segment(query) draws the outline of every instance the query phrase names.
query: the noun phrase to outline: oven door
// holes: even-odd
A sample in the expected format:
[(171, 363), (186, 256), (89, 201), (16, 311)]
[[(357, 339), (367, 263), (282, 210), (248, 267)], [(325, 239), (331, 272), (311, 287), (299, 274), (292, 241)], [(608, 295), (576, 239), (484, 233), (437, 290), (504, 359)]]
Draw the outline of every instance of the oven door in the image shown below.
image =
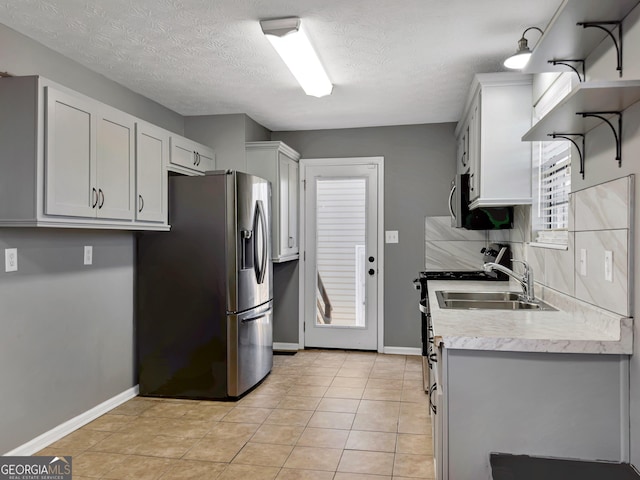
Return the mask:
[(431, 361), (433, 352), (433, 340), (432, 329), (429, 310), (428, 298), (420, 299), (419, 308), (421, 315), (422, 366), (423, 380), (423, 388), (425, 392), (429, 392), (431, 381), (430, 381), (432, 365)]

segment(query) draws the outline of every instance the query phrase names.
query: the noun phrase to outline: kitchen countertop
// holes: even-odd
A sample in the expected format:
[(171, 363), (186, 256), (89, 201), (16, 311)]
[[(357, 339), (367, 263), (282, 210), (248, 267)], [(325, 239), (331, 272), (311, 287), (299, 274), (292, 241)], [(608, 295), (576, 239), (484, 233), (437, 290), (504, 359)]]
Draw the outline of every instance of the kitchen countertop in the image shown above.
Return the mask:
[(435, 292), (439, 290), (460, 291), (519, 291), (507, 282), (497, 282), (438, 280), (428, 280), (429, 301), (435, 342), (451, 349), (535, 352), (610, 354), (633, 354), (632, 318), (620, 316), (543, 287), (536, 285), (536, 296), (559, 310), (556, 311), (504, 310), (481, 310), (443, 309), (439, 307)]

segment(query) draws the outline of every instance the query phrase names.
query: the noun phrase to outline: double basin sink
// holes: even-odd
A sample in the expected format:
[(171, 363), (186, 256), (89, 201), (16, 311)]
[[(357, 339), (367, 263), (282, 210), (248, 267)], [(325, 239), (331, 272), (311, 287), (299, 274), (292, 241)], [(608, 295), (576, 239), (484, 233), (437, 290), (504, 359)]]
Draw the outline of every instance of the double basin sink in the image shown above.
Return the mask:
[(518, 292), (505, 291), (503, 292), (471, 292), (449, 291), (435, 291), (440, 308), (445, 309), (463, 309), (468, 310), (472, 309), (521, 310), (546, 311), (555, 311), (556, 309), (545, 303), (537, 300), (532, 302), (523, 300)]

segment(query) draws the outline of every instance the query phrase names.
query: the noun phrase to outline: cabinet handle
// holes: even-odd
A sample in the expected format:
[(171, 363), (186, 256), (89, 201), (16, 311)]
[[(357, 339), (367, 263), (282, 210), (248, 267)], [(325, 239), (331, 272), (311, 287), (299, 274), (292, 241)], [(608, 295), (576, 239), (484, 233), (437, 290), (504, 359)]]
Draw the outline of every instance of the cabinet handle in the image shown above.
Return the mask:
[(144, 200), (142, 196), (143, 195), (139, 195), (139, 208), (138, 212), (141, 213), (144, 207)]
[(197, 166), (197, 152), (195, 151), (193, 151), (194, 156), (193, 159), (193, 165), (196, 166)]
[(102, 190), (100, 189), (99, 188), (98, 193), (100, 198), (100, 202), (98, 206), (98, 209), (100, 209), (103, 207), (105, 200), (105, 196)]
[(200, 166), (201, 160), (201, 156), (198, 152), (197, 154), (197, 166)]
[(96, 189), (94, 188), (92, 188), (92, 193), (94, 197), (94, 201), (91, 208), (95, 208), (98, 203), (98, 193)]
[(291, 248), (294, 246), (294, 238), (290, 236), (289, 238), (288, 236), (288, 247)]
[(470, 185), (470, 191), (474, 191), (474, 189), (473, 184), (471, 180), (473, 179), (474, 175), (475, 174), (471, 173), (469, 178), (470, 182), (469, 181)]

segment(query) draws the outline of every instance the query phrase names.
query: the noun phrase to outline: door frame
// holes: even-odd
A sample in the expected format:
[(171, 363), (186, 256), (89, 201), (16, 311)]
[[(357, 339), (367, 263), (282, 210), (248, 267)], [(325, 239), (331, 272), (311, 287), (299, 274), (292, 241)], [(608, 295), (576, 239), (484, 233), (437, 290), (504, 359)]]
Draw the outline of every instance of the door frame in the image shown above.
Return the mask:
[(384, 346), (384, 208), (384, 156), (372, 156), (370, 157), (348, 157), (300, 159), (299, 164), (300, 169), (299, 182), (300, 201), (299, 216), (299, 245), (300, 249), (299, 264), (299, 334), (298, 349), (305, 350), (305, 330), (304, 318), (306, 301), (305, 288), (305, 271), (307, 267), (306, 258), (306, 238), (305, 234), (306, 212), (305, 178), (307, 171), (307, 166), (377, 165), (378, 175), (377, 229), (378, 253), (377, 270), (377, 303), (376, 307), (378, 311), (377, 320), (377, 351), (383, 354)]

